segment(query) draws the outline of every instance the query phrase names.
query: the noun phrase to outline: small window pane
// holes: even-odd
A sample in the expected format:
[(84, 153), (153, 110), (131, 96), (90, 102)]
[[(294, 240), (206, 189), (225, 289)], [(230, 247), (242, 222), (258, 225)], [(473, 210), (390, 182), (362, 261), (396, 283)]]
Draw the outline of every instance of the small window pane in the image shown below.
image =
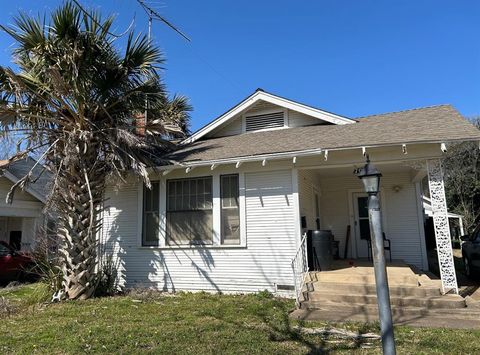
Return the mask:
[[(208, 244), (212, 242), (213, 236), (213, 220), (211, 188), (212, 184), (212, 177), (200, 177), (202, 178), (183, 179), (175, 181), (176, 187), (181, 186), (181, 194), (177, 188), (174, 193), (169, 191), (169, 195), (172, 199), (176, 199), (174, 203), (170, 202), (167, 206), (167, 243), (170, 245), (178, 245), (194, 243), (203, 243)], [(209, 193), (204, 192), (209, 187)], [(171, 180), (167, 186), (171, 186)]]
[(142, 245), (158, 245), (159, 239), (159, 181), (152, 181), (150, 190), (145, 185), (143, 195), (144, 199), (143, 210), (143, 217), (142, 240)]
[(222, 244), (240, 244), (240, 227), (239, 204), (239, 188), (238, 175), (225, 175), (220, 178), (221, 187), (220, 185), (221, 201), (221, 228)]
[(361, 218), (364, 217), (368, 217), (368, 197), (359, 197), (358, 200), (359, 217)]
[(360, 238), (364, 240), (370, 240), (370, 230), (369, 219), (361, 219), (360, 221), (359, 219), (360, 234)]

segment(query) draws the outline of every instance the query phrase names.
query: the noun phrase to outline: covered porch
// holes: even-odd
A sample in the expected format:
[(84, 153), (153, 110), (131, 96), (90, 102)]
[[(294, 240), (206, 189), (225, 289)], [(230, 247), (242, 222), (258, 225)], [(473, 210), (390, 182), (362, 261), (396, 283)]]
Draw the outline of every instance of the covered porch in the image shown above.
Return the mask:
[[(432, 203), (436, 253), (439, 258), (441, 286), (441, 293), (459, 293), (454, 266), (443, 178), (443, 172), (439, 152), (445, 147), (440, 144), (409, 146), (408, 151), (405, 145), (399, 147), (374, 147), (355, 150), (343, 150), (335, 151), (328, 156), (328, 151), (323, 152), (323, 159), (307, 160), (297, 167), (298, 207), (301, 223), (300, 234), (305, 235), (310, 230), (330, 230), (339, 249), (333, 251), (337, 259), (366, 261), (371, 256), (370, 233), (368, 210), (368, 197), (361, 182), (353, 173), (355, 169), (364, 165), (366, 152), (370, 154), (372, 161), (382, 174), (379, 193), (387, 261), (404, 263), (419, 270), (428, 270), (428, 249), (425, 237), (424, 214), (422, 197), (425, 193), (423, 186), (428, 190)], [(305, 265), (308, 265), (309, 256), (305, 255)], [(305, 254), (307, 254), (307, 246), (305, 241)], [(298, 253), (293, 261), (298, 259)]]
[(33, 249), (34, 235), (38, 218), (39, 217), (24, 216), (26, 217), (12, 216), (0, 216), (0, 240), (5, 242), (12, 246), (15, 250), (29, 251)]
[[(299, 169), (298, 173), (300, 218), (302, 222), (302, 234), (310, 230), (318, 229), (331, 231), (339, 247), (335, 255), (341, 259), (352, 259), (367, 260), (372, 256), (369, 250), (370, 240), (370, 232), (368, 214), (368, 197), (364, 190), (360, 180), (352, 173), (356, 165), (335, 167), (315, 167)], [(427, 251), (425, 241), (423, 218), (421, 179), (426, 173), (420, 169), (416, 169), (405, 162), (388, 162), (377, 165), (382, 174), (380, 198), (383, 218), (382, 222), (385, 235), (385, 246), (391, 248), (385, 252), (389, 261), (401, 261), (425, 270), (428, 269)]]

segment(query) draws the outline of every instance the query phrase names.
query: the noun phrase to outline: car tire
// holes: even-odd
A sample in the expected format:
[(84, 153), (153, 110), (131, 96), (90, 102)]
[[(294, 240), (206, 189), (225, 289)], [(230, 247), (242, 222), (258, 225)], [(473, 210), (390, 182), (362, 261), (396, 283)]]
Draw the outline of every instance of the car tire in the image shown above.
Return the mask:
[(463, 258), (464, 263), (464, 267), (465, 275), (470, 278), (472, 275), (470, 263), (468, 258), (466, 257)]

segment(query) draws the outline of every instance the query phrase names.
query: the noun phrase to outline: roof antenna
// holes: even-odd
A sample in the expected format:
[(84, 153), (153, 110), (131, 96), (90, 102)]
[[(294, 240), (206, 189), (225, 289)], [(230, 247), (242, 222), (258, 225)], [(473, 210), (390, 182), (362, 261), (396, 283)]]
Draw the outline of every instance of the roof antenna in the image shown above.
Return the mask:
[(148, 38), (150, 41), (152, 20), (158, 20), (162, 22), (172, 29), (185, 39), (191, 43), (191, 39), (185, 34), (170, 22), (167, 20), (162, 16), (154, 9), (150, 6), (143, 0), (137, 0), (137, 1), (147, 14), (149, 18), (149, 27)]
[[(175, 26), (163, 17), (154, 9), (150, 6), (143, 0), (137, 0), (137, 1), (147, 14), (148, 18), (148, 45), (150, 46), (151, 41), (151, 37), (152, 23), (154, 19), (162, 22), (179, 34), (185, 39), (190, 42), (192, 40)], [(145, 101), (144, 123), (145, 127), (147, 124), (148, 102), (148, 98), (146, 98)]]

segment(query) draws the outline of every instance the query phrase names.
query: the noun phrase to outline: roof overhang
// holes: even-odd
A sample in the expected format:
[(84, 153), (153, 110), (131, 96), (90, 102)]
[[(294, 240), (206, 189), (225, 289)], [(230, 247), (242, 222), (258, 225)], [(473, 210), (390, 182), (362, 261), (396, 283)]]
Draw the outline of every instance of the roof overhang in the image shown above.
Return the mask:
[[(445, 143), (451, 143), (456, 141), (450, 141), (446, 142), (440, 141), (427, 141), (425, 142), (416, 142), (385, 144), (371, 145), (330, 148), (321, 148), (273, 153), (233, 157), (209, 160), (178, 162), (171, 165), (158, 166), (156, 169), (163, 170), (171, 170), (185, 168), (193, 168), (205, 166), (217, 166), (227, 164), (231, 164), (253, 162), (259, 162), (272, 160), (291, 159), (295, 159), (302, 157), (317, 156), (323, 153), (327, 158), (329, 152), (339, 151), (358, 150), (364, 154), (368, 153), (368, 149), (379, 148), (396, 147), (406, 155), (408, 154), (405, 148), (410, 145), (425, 144), (434, 144), (438, 145), (439, 157), (443, 152), (442, 148)], [(425, 159), (438, 158), (438, 156), (426, 156)], [(419, 160), (416, 156), (415, 160)]]
[(318, 109), (275, 95), (259, 90), (256, 91), (231, 109), (194, 133), (189, 137), (182, 141), (181, 144), (191, 143), (201, 138), (227, 122), (235, 116), (241, 113), (254, 105), (259, 101), (263, 101), (288, 109), (293, 110), (330, 123), (339, 125), (356, 123), (356, 121), (351, 119)]
[[(32, 188), (30, 187), (26, 187), (25, 190), (27, 192), (34, 197), (44, 204), (46, 203), (46, 197), (41, 194)], [(1, 175), (9, 180), (13, 183), (17, 183), (20, 179), (18, 178), (7, 170), (4, 170), (1, 174)]]

